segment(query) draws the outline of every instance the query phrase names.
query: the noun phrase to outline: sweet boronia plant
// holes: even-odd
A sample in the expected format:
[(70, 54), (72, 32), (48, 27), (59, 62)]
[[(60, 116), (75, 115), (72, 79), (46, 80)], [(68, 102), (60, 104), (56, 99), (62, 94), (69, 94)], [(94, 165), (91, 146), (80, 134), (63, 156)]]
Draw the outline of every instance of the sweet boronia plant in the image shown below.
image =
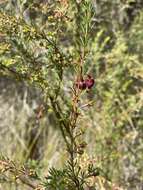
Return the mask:
[[(89, 164), (86, 171), (83, 170), (79, 162), (81, 156), (84, 152), (87, 143), (82, 140), (82, 136), (83, 132), (78, 124), (79, 119), (83, 119), (80, 112), (80, 106), (88, 107), (92, 105), (93, 101), (85, 102), (81, 106), (81, 98), (94, 89), (95, 77), (89, 70), (87, 65), (89, 60), (90, 48), (92, 39), (93, 19), (94, 11), (90, 0), (61, 0), (51, 3), (44, 4), (43, 7), (33, 3), (33, 8), (40, 10), (42, 9), (38, 16), (40, 19), (39, 23), (34, 22), (34, 19), (29, 22), (26, 14), (24, 20), (20, 9), (17, 18), (3, 11), (0, 12), (0, 30), (3, 41), (1, 44), (0, 72), (4, 75), (8, 75), (17, 79), (26, 81), (39, 87), (42, 91), (45, 104), (44, 105), (45, 111), (50, 106), (53, 111), (67, 148), (68, 156), (68, 160), (63, 169), (58, 170), (54, 168), (50, 169), (47, 177), (43, 179), (32, 171), (32, 174), (26, 167), (17, 168), (16, 164), (9, 160), (2, 158), (0, 164), (1, 172), (9, 171), (15, 176), (15, 180), (19, 179), (22, 182), (34, 189), (65, 190), (82, 190), (88, 187), (88, 178), (99, 174), (98, 168), (94, 167), (93, 164)], [(69, 99), (63, 98), (64, 93), (65, 93), (63, 84), (67, 85), (64, 80), (67, 74), (70, 76), (72, 81), (67, 95)], [(33, 178), (33, 174), (37, 183), (31, 181), (31, 175)], [(71, 38), (66, 43), (67, 37), (70, 33)], [(67, 105), (65, 111), (63, 105)], [(38, 182), (40, 186), (37, 185)]]

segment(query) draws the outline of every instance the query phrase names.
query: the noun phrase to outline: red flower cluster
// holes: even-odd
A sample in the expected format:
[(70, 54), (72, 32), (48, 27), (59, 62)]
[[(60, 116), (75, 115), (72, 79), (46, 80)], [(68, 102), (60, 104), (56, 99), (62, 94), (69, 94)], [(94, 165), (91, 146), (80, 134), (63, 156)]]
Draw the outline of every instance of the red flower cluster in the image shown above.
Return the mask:
[(91, 89), (94, 85), (95, 81), (94, 81), (93, 77), (92, 77), (89, 75), (86, 76), (88, 77), (84, 80), (83, 78), (80, 80), (76, 82), (76, 87), (80, 89), (80, 90)]

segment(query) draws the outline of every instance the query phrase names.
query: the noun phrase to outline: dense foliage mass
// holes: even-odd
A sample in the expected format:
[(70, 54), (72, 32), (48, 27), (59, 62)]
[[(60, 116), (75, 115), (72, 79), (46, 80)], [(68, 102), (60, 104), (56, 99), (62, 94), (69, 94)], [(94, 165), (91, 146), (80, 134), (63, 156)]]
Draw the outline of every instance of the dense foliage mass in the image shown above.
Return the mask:
[[(13, 126), (10, 122), (11, 114), (7, 115), (9, 121), (7, 135), (15, 145), (13, 147), (5, 143), (10, 141), (3, 137), (0, 140), (3, 143), (1, 147), (0, 170), (0, 189), (27, 189), (68, 190), (121, 189), (138, 190), (143, 188), (143, 169), (142, 165), (143, 149), (143, 68), (142, 60), (143, 56), (142, 50), (143, 46), (143, 2), (139, 0), (66, 0), (4, 0), (0, 2), (0, 75), (2, 79), (6, 81), (10, 79), (21, 85), (20, 89), (24, 89), (26, 84), (34, 92), (36, 88), (35, 96), (38, 96), (38, 105), (34, 110), (31, 117), (27, 121), (19, 122), (24, 115), (20, 109)], [(55, 155), (51, 165), (50, 163), (49, 154)], [(2, 126), (0, 130), (3, 131)]]

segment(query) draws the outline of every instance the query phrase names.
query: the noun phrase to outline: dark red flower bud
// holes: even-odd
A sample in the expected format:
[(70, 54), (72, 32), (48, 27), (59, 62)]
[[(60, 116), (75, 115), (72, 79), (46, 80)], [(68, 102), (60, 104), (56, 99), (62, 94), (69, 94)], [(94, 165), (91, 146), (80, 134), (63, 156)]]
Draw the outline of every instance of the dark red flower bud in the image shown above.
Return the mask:
[(89, 77), (85, 80), (86, 86), (89, 90), (90, 89), (92, 88), (95, 82), (93, 78), (89, 75), (86, 77)]
[(80, 89), (81, 90), (87, 89), (86, 88), (86, 84), (84, 80), (83, 79), (81, 80), (76, 82), (76, 87)]

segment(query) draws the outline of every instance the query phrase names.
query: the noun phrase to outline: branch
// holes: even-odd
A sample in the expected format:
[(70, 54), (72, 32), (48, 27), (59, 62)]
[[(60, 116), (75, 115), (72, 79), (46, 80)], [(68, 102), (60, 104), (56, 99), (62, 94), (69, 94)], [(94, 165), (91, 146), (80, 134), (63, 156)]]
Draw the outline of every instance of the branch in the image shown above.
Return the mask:
[(9, 172), (16, 177), (15, 178), (15, 179), (19, 179), (22, 183), (32, 188), (33, 189), (38, 190), (42, 190), (39, 185), (39, 184), (34, 181), (30, 179), (29, 172), (27, 169), (26, 172), (24, 167), (23, 167), (20, 169), (16, 167), (15, 163), (9, 160), (0, 160), (0, 174), (4, 174), (3, 173), (8, 171)]
[(21, 80), (26, 79), (27, 79), (29, 78), (25, 75), (21, 74), (17, 72), (13, 69), (5, 65), (0, 62), (0, 70), (6, 71), (7, 73), (7, 71), (14, 76), (14, 78)]

